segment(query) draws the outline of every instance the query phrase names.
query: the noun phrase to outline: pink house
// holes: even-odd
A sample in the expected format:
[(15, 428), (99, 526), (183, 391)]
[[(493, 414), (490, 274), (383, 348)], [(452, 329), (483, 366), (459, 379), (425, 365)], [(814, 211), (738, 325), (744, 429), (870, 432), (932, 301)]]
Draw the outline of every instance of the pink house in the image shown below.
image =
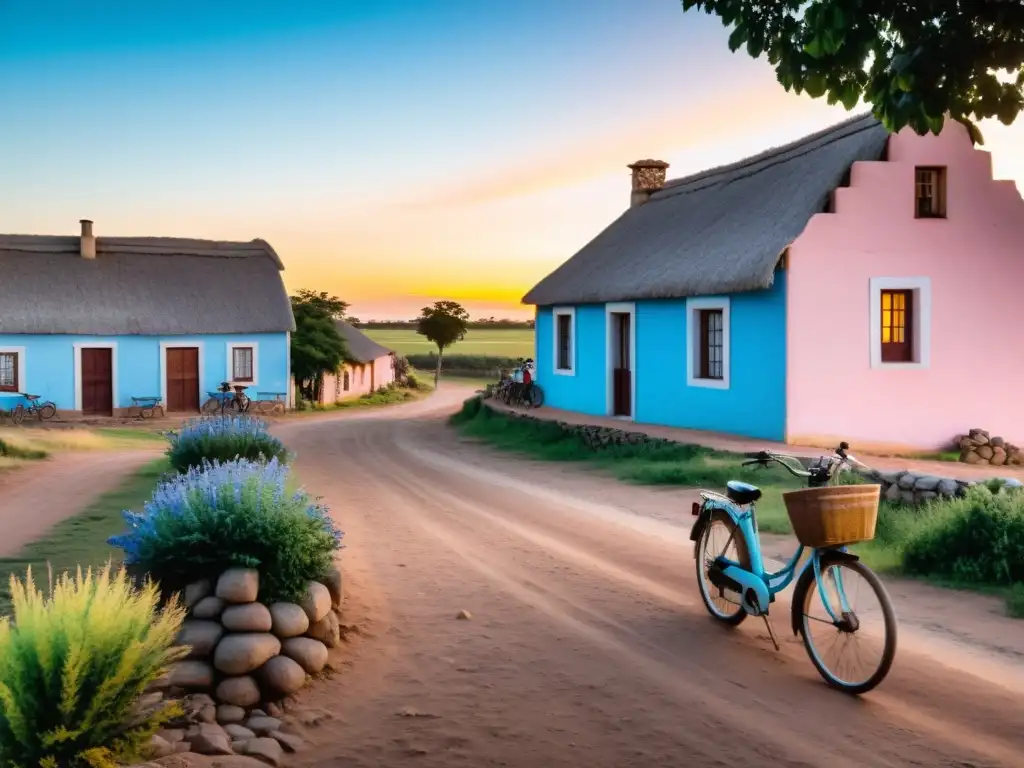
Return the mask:
[(752, 157), (678, 179), (666, 179), (667, 164), (650, 159), (633, 163), (629, 205), (621, 216), (528, 292), (523, 302), (537, 306), (535, 369), (550, 407), (650, 424), (714, 431), (797, 444), (832, 446), (845, 439), (858, 450), (928, 451), (949, 446), (955, 437), (977, 427), (1024, 444), (1024, 406), (1018, 393), (1024, 378), (1022, 289), (1024, 285), (1024, 203), (1013, 182), (993, 180), (990, 155), (974, 147), (964, 126), (949, 120), (940, 135), (919, 136), (908, 129), (892, 136), (868, 114)]
[(395, 380), (394, 352), (371, 339), (349, 323), (340, 320), (335, 323), (339, 333), (345, 342), (348, 353), (346, 358), (339, 370), (333, 373), (325, 374), (321, 390), (320, 405), (330, 405), (340, 401), (371, 393), (381, 388), (391, 385)]

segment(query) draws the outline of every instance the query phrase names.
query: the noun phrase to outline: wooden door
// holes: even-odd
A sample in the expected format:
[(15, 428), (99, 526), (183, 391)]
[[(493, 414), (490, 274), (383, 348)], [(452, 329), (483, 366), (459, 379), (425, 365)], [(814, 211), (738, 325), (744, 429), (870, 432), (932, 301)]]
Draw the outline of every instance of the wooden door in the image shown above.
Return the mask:
[(200, 401), (199, 390), (199, 350), (194, 347), (172, 347), (166, 349), (166, 380), (167, 400), (166, 407), (169, 412), (194, 412), (199, 410)]
[(82, 411), (84, 415), (113, 416), (113, 379), (112, 350), (108, 348), (82, 348), (80, 352), (81, 356), (82, 398)]
[(630, 339), (631, 314), (626, 313), (618, 313), (613, 316), (614, 327), (613, 394), (613, 415), (618, 416), (632, 416), (632, 396), (631, 389), (632, 381)]

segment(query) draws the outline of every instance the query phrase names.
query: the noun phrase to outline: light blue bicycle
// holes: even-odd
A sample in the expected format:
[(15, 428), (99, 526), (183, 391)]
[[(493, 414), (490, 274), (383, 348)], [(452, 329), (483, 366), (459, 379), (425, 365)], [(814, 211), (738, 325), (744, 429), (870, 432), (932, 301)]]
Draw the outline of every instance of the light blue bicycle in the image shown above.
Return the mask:
[[(897, 620), (889, 596), (878, 577), (846, 545), (874, 538), (880, 487), (876, 485), (840, 485), (841, 474), (855, 465), (864, 466), (848, 453), (849, 446), (844, 441), (831, 457), (823, 457), (807, 469), (795, 457), (764, 451), (748, 454), (743, 466), (779, 464), (795, 476), (808, 479), (808, 488), (783, 495), (800, 546), (786, 565), (776, 572), (767, 572), (762, 557), (755, 507), (762, 492), (754, 485), (730, 480), (725, 495), (703, 490), (692, 508), (697, 519), (689, 537), (694, 541), (697, 576), (702, 599), (713, 618), (736, 627), (749, 615), (762, 616), (776, 650), (780, 649), (768, 617), (770, 605), (795, 580), (791, 616), (793, 633), (799, 633), (814, 666), (829, 685), (851, 694), (862, 694), (879, 685), (891, 669), (897, 645)], [(859, 600), (865, 597), (876, 605), (860, 606)], [(810, 557), (800, 562), (807, 549)]]

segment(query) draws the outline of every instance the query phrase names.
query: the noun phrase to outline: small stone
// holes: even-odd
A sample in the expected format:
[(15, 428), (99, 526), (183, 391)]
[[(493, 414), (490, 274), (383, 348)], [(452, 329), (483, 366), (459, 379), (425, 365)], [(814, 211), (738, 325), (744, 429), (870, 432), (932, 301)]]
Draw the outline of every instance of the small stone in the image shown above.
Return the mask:
[(200, 692), (190, 694), (184, 698), (184, 705), (192, 711), (197, 712), (203, 707), (215, 704), (214, 700), (209, 694)]
[(184, 737), (185, 733), (184, 729), (161, 729), (155, 734), (172, 745), (177, 742), (181, 741)]
[(252, 731), (256, 734), (261, 736), (266, 735), (281, 728), (282, 723), (279, 719), (265, 716), (253, 716), (246, 722), (245, 727)]
[(217, 709), (215, 705), (207, 705), (202, 708), (199, 713), (199, 717), (200, 721), (208, 723), (217, 723)]
[(175, 642), (179, 645), (191, 647), (188, 658), (205, 658), (211, 655), (224, 632), (223, 627), (215, 621), (198, 620), (188, 619), (183, 622)]
[(990, 460), (990, 464), (997, 466), (1005, 465), (1007, 460), (1007, 454), (1004, 448), (1000, 447), (992, 447), (993, 455)]
[(991, 446), (996, 447), (1004, 447), (1006, 444), (1004, 438), (997, 436), (990, 438), (989, 442)]
[(253, 603), (229, 606), (224, 610), (220, 620), (225, 629), (236, 632), (270, 632), (272, 625), (272, 618), (269, 610), (262, 603), (254, 602)]
[(319, 725), (324, 721), (332, 719), (333, 715), (325, 710), (315, 709), (310, 710), (299, 710), (295, 715), (296, 720), (302, 725), (306, 727), (315, 727)]
[(917, 478), (913, 473), (907, 472), (900, 477), (898, 484), (901, 490), (911, 490), (914, 488)]
[(174, 664), (171, 670), (170, 679), (170, 685), (187, 689), (202, 688), (209, 688), (213, 685), (214, 673), (213, 667), (207, 662), (195, 660), (184, 660)]
[(985, 461), (977, 452), (976, 450), (971, 450), (962, 455), (961, 461), (968, 464), (975, 465), (984, 463)]
[(293, 603), (286, 603), (282, 602), (272, 604), (269, 609), (272, 619), (272, 633), (281, 638), (287, 638), (302, 635), (309, 629), (310, 623), (309, 619), (302, 607)]
[(245, 748), (245, 754), (261, 760), (273, 766), (280, 765), (282, 757), (282, 747), (274, 738), (255, 738), (248, 742)]
[(232, 740), (231, 745), (237, 756), (238, 755), (244, 755), (246, 749), (248, 745), (252, 739), (240, 739), (238, 740)]
[(230, 755), (235, 753), (231, 747), (229, 737), (225, 734), (215, 734), (201, 733), (192, 738), (191, 744), (191, 751), (203, 755)]
[(255, 738), (256, 734), (251, 730), (239, 724), (231, 724), (224, 726), (225, 732), (234, 740), (242, 740)]
[(176, 754), (181, 753), (186, 753), (191, 751), (191, 743), (187, 741), (180, 741), (174, 744), (174, 751)]
[(306, 673), (302, 666), (287, 656), (279, 655), (267, 661), (258, 673), (264, 691), (269, 694), (276, 695), (286, 695), (291, 694), (301, 689), (305, 683)]
[(150, 739), (148, 746), (148, 751), (151, 756), (158, 759), (165, 757), (174, 753), (174, 745), (158, 735), (153, 735)]
[(975, 450), (978, 456), (986, 461), (990, 460), (994, 453), (994, 449), (987, 445), (982, 445)]
[(343, 586), (343, 578), (342, 573), (339, 567), (335, 566), (328, 570), (322, 581), (330, 593), (333, 608), (340, 608), (342, 604), (344, 595)]
[(230, 634), (225, 636), (217, 646), (214, 656), (214, 665), (217, 670), (229, 675), (242, 675), (255, 670), (280, 652), (281, 646), (280, 640), (270, 633), (251, 633), (249, 634)]
[(191, 608), (197, 604), (211, 592), (211, 582), (207, 579), (195, 582), (185, 587), (183, 598), (183, 603), (186, 608)]
[(315, 674), (321, 671), (328, 661), (328, 651), (326, 647), (321, 641), (306, 637), (298, 637), (285, 640), (282, 644), (282, 654), (298, 663), (306, 673)]
[(261, 708), (251, 709), (250, 715), (254, 717), (267, 717), (268, 713), (263, 709)]
[(890, 485), (885, 492), (885, 499), (890, 502), (897, 502), (901, 500), (902, 496), (902, 492), (899, 487), (899, 485), (894, 483), (895, 484)]
[(254, 569), (233, 568), (222, 573), (217, 582), (216, 595), (227, 602), (237, 604), (254, 602), (257, 598), (259, 586), (259, 579), (258, 572)]
[(916, 491), (935, 491), (940, 482), (940, 478), (933, 476), (920, 476), (915, 482), (913, 488)]
[(332, 605), (330, 593), (325, 585), (312, 580), (307, 586), (306, 592), (300, 604), (312, 625), (321, 620), (330, 612)]
[(273, 702), (266, 702), (264, 705), (266, 714), (271, 717), (280, 718), (284, 713), (282, 707)]
[(259, 702), (261, 697), (259, 687), (253, 677), (246, 675), (245, 676), (229, 677), (222, 680), (217, 686), (215, 694), (221, 702), (241, 708), (251, 707)]
[(302, 749), (305, 745), (304, 741), (296, 735), (279, 731), (275, 731), (270, 734), (272, 738), (279, 742), (284, 749), (285, 752), (294, 753)]
[(329, 648), (333, 648), (338, 646), (340, 642), (340, 629), (336, 614), (329, 610), (327, 615), (321, 620), (311, 625), (307, 632), (307, 636), (320, 641)]
[(192, 609), (191, 614), (193, 618), (211, 620), (219, 617), (225, 605), (225, 601), (215, 596), (211, 595), (201, 599)]
[(465, 610), (462, 610), (457, 614), (456, 619), (461, 620), (469, 620), (472, 618), (471, 613)]
[(942, 496), (952, 496), (956, 494), (958, 487), (957, 481), (947, 478), (943, 478), (935, 490)]
[(218, 722), (225, 726), (225, 731), (227, 725), (241, 723), (245, 718), (245, 710), (240, 706), (229, 704), (222, 704), (217, 707), (217, 713), (216, 718)]

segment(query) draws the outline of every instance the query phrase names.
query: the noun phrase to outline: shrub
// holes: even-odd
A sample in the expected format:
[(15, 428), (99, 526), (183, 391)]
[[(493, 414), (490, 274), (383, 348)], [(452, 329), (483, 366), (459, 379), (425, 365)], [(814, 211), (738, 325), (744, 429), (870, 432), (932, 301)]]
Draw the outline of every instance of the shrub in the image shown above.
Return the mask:
[(289, 454), (282, 442), (270, 434), (266, 421), (246, 415), (236, 416), (219, 414), (190, 420), (179, 433), (169, 433), (170, 445), (167, 454), (173, 467), (179, 472), (202, 466), (204, 462), (229, 461), (237, 458), (266, 461), (273, 459), (288, 461)]
[(1007, 597), (1007, 612), (1011, 617), (1024, 619), (1024, 582), (1017, 582), (1011, 589)]
[[(450, 354), (444, 356), (442, 363), (443, 371), (456, 371), (467, 373), (483, 374), (496, 376), (499, 369), (513, 369), (516, 364), (516, 358), (511, 357), (461, 354)], [(433, 353), (408, 355), (408, 361), (413, 367), (423, 370), (435, 370), (437, 365), (437, 356)]]
[(42, 459), (47, 458), (49, 454), (43, 450), (28, 448), (16, 445), (0, 440), (0, 457), (27, 459)]
[(175, 703), (141, 709), (137, 700), (149, 684), (167, 672), (170, 663), (187, 654), (187, 649), (172, 647), (184, 617), (184, 610), (175, 603), (157, 613), (157, 590), (151, 583), (136, 591), (123, 568), (112, 574), (109, 564), (97, 574), (79, 569), (73, 578), (65, 572), (47, 597), (34, 586), (30, 569), (24, 583), (11, 576), (13, 619), (0, 619), (0, 766), (25, 766), (113, 768), (120, 763), (138, 762), (140, 749), (163, 723), (182, 712)]
[(985, 485), (970, 489), (964, 498), (929, 505), (930, 516), (922, 521), (920, 528), (907, 543), (904, 556), (904, 566), (909, 572), (942, 577), (972, 583), (1008, 586), (1024, 580), (1024, 494), (1017, 492), (992, 493)]
[(158, 580), (165, 592), (180, 590), (189, 583), (205, 578), (215, 579), (223, 570), (234, 566), (259, 570), (261, 598), (291, 600), (300, 599), (308, 581), (324, 576), (341, 544), (342, 534), (333, 524), (325, 507), (312, 502), (304, 490), (288, 490), (288, 467), (274, 459), (266, 464), (240, 459), (222, 463), (205, 464), (201, 470), (193, 468), (158, 485), (142, 512), (124, 512), (129, 531), (111, 538), (108, 543), (125, 551), (125, 563), (142, 568)]

